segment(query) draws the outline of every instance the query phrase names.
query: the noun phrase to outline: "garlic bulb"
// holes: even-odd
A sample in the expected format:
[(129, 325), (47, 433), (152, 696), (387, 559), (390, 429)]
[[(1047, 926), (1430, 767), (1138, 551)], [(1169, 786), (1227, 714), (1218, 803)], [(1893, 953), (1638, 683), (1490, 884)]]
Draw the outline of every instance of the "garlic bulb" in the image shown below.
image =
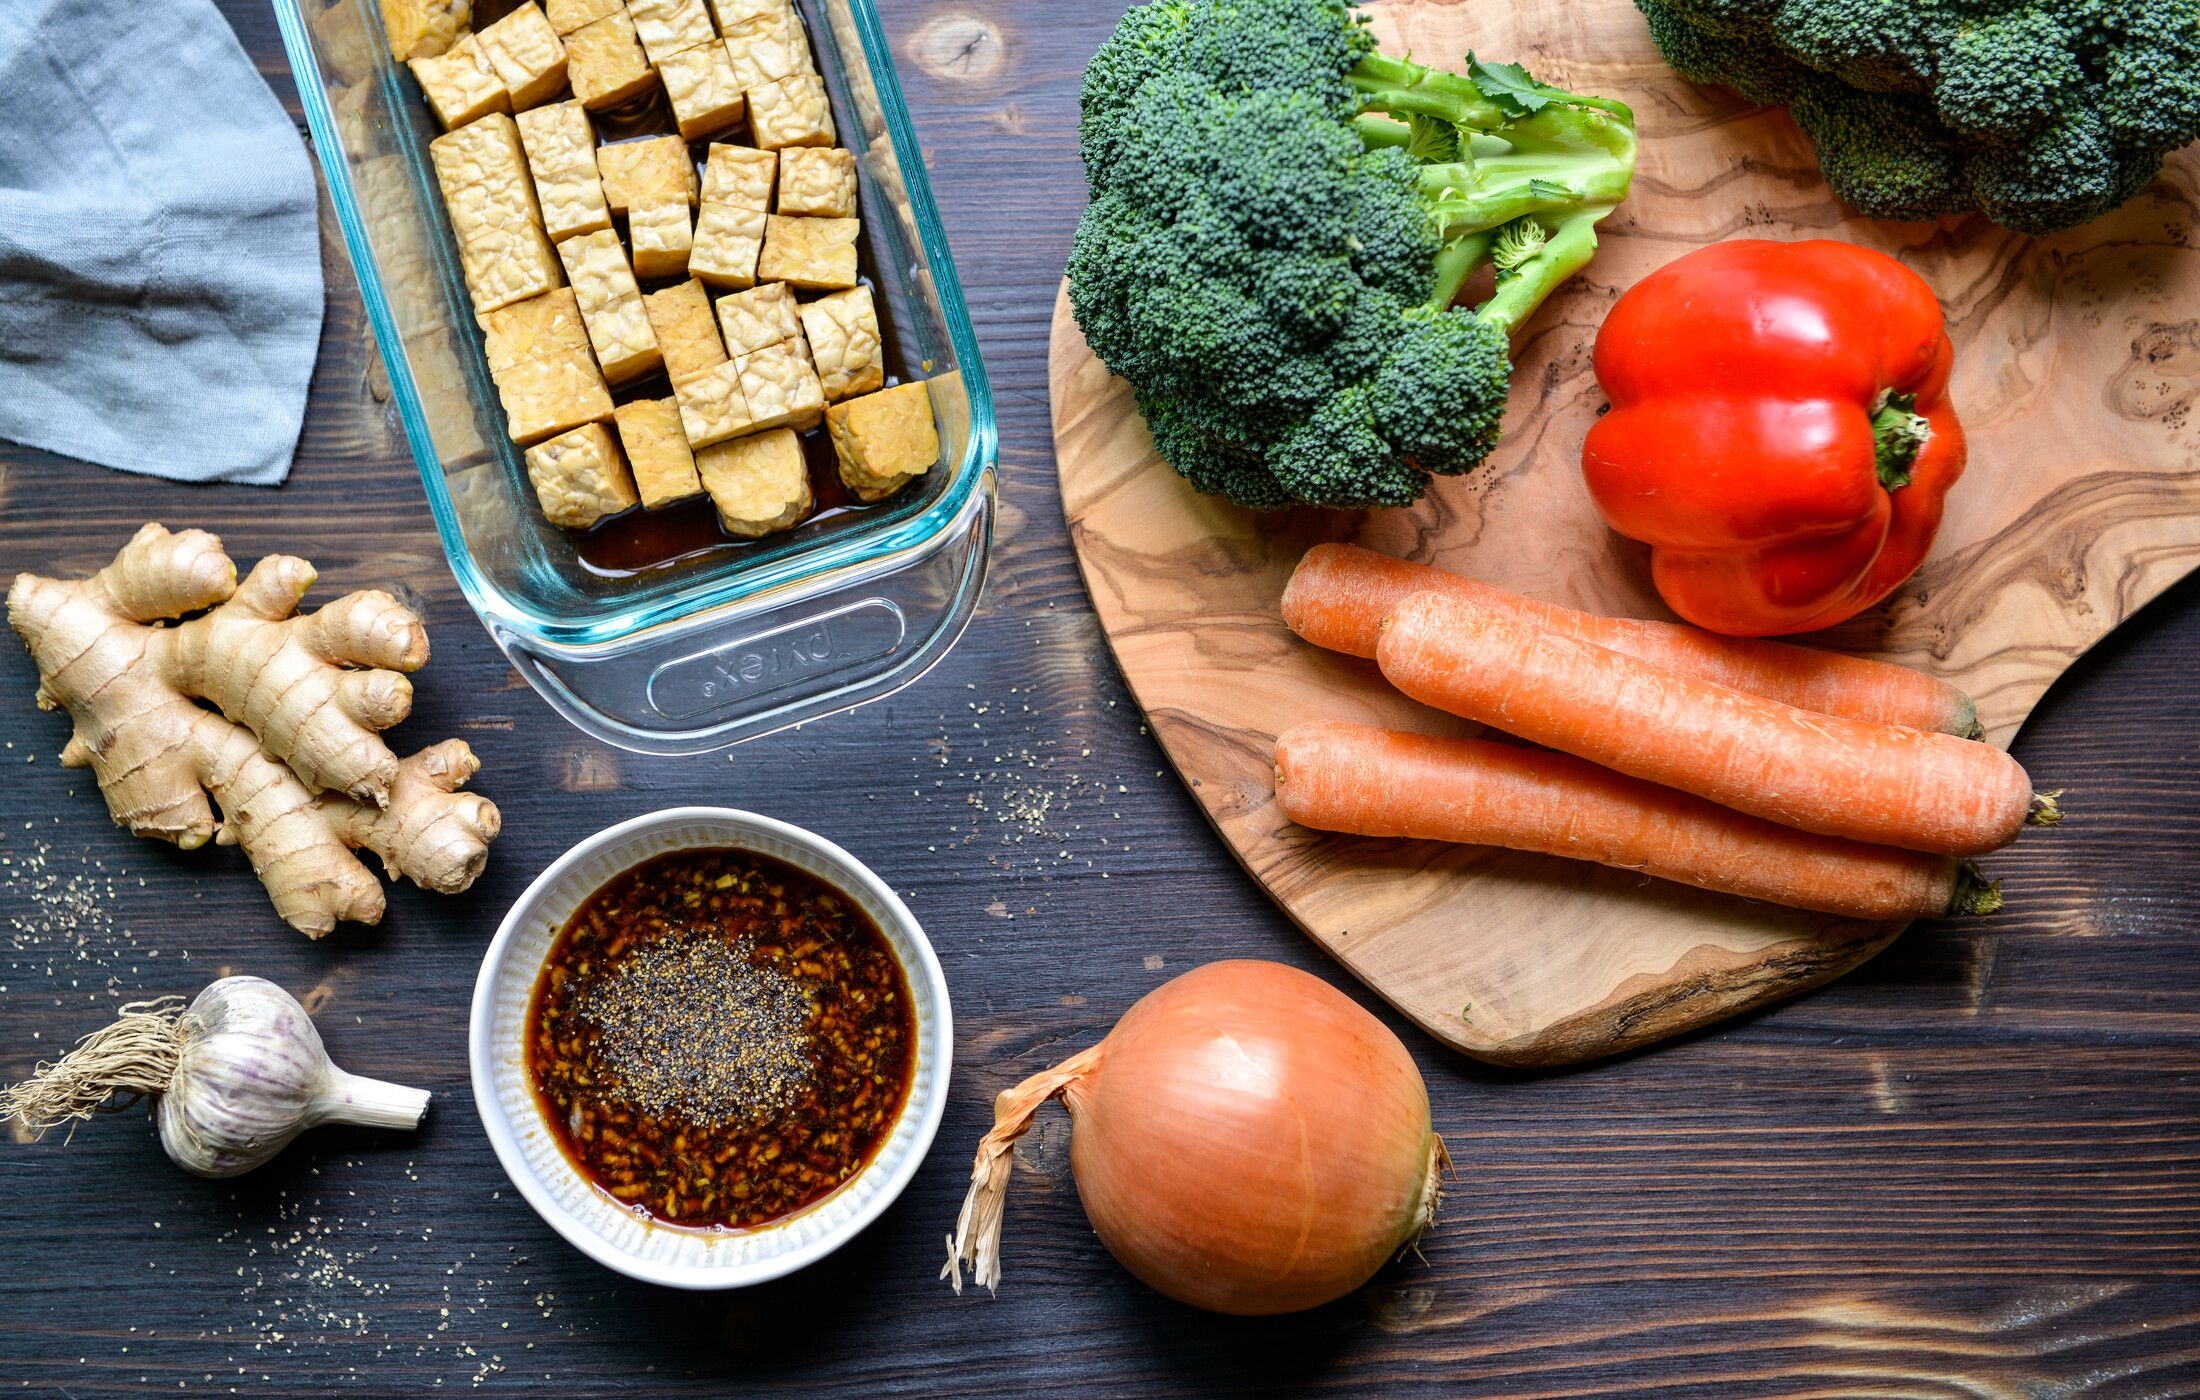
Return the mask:
[(238, 975), (205, 987), (186, 1009), (177, 997), (127, 1006), (116, 1022), (86, 1038), (57, 1064), (41, 1064), (31, 1080), (0, 1093), (0, 1117), (18, 1116), (36, 1132), (89, 1115), (114, 1095), (155, 1095), (161, 1140), (169, 1156), (186, 1170), (211, 1179), (237, 1175), (263, 1164), (305, 1129), (332, 1121), (411, 1130), (426, 1112), (429, 1093), (348, 1074), (331, 1063), (309, 1015), (295, 998), (265, 979)]

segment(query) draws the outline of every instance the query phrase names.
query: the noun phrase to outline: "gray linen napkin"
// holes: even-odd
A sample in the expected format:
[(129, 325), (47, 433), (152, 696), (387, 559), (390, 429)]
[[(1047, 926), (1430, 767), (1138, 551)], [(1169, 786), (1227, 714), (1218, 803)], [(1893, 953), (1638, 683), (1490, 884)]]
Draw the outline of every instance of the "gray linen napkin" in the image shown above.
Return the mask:
[(301, 425), (323, 309), (315, 182), (300, 136), (210, 0), (0, 0), (0, 437), (111, 466), (182, 480), (279, 484), (287, 474)]

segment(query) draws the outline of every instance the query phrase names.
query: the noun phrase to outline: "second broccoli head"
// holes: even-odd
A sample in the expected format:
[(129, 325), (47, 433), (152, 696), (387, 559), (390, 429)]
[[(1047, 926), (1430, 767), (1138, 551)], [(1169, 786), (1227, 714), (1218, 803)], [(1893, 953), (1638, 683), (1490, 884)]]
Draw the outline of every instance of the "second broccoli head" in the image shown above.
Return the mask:
[[(1159, 0), (1131, 9), (1085, 73), (1080, 134), (1092, 201), (1079, 225), (1068, 269), (1072, 305), (1092, 350), (1133, 387), (1162, 455), (1195, 486), (1253, 507), (1404, 505), (1421, 497), (1431, 473), (1458, 474), (1479, 465), (1496, 441), (1510, 383), (1509, 332), (1595, 252), (1595, 226), (1627, 193), (1636, 154), (1632, 116), (1621, 103), (1559, 91), (1511, 65), (1472, 62), (1459, 74), (1384, 56), (1345, 0)], [(1494, 263), (1497, 290), (1477, 309), (1452, 304), (1476, 270)]]
[(2085, 222), (2128, 200), (2151, 180), (2167, 152), (2200, 137), (2200, 0), (1636, 0), (1661, 51), (1684, 78), (1731, 88), (1751, 101), (1786, 106), (1815, 143), (1823, 171), (1837, 196), (1872, 218), (1921, 219), (1977, 209), (2016, 231), (2040, 235)]

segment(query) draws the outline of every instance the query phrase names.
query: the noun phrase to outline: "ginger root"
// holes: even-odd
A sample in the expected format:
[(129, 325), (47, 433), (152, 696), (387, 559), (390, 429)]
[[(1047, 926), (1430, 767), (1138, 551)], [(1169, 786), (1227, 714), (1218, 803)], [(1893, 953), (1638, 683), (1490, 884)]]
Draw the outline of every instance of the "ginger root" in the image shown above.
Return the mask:
[(194, 849), (211, 840), (241, 846), (285, 922), (318, 939), (341, 921), (378, 922), (386, 904), (382, 885), (353, 849), (379, 855), (389, 874), (446, 894), (465, 890), (478, 875), (501, 823), (494, 804), (458, 790), (479, 766), (465, 742), (450, 739), (400, 761), (379, 734), (409, 714), (412, 692), (406, 676), (429, 659), (421, 620), (387, 593), (362, 590), (305, 615), (295, 609), (316, 576), (306, 561), (281, 554), (264, 558), (239, 584), (234, 565), (212, 533), (147, 524), (98, 574), (73, 582), (20, 573), (7, 593), (8, 621), (27, 643), (40, 672), (39, 706), (67, 709), (75, 725), (60, 761), (93, 770), (114, 820), (132, 832)]

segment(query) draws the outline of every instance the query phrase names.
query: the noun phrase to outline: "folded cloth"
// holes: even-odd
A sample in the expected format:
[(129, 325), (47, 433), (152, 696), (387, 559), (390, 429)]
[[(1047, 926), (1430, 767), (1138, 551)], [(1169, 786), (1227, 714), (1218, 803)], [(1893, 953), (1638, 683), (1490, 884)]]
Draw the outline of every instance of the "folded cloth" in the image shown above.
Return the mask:
[(300, 136), (210, 0), (0, 0), (0, 437), (110, 466), (184, 480), (279, 484), (287, 474), (300, 430), (323, 310), (315, 180)]

